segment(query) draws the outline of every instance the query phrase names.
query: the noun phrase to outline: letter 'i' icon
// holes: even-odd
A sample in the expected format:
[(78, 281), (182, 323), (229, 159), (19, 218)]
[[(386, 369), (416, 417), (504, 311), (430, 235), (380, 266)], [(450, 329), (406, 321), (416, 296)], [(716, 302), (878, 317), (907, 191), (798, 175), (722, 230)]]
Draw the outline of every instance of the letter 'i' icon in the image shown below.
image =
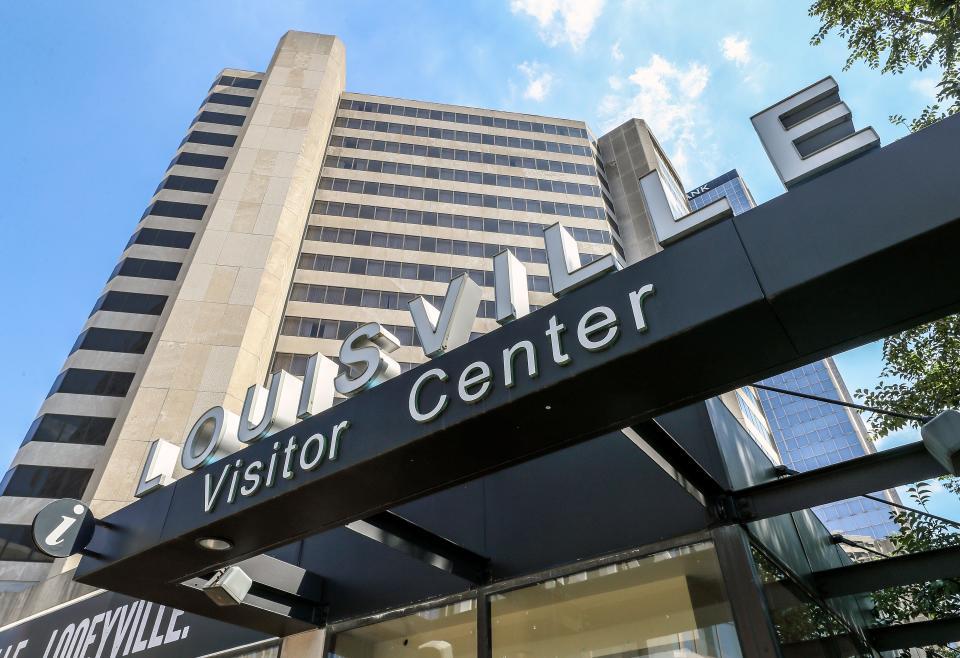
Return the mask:
[(49, 504), (38, 513), (33, 522), (33, 535), (34, 543), (41, 552), (52, 557), (63, 558), (76, 554), (83, 550), (91, 540), (95, 526), (95, 520), (88, 507), (79, 500), (71, 499), (60, 499)]

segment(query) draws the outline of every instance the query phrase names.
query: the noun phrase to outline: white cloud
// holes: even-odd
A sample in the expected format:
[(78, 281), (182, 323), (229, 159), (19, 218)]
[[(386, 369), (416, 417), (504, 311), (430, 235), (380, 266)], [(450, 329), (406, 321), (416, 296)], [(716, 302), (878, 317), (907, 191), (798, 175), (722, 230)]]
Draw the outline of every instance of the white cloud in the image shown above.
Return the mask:
[(537, 102), (544, 100), (549, 93), (554, 79), (551, 72), (538, 62), (523, 62), (518, 66), (518, 70), (527, 78), (527, 84), (523, 92), (523, 97)]
[(612, 45), (611, 50), (611, 56), (613, 60), (618, 62), (624, 60), (624, 55), (621, 49), (621, 44), (619, 40)]
[(746, 66), (752, 61), (752, 54), (750, 50), (750, 43), (749, 39), (739, 37), (738, 35), (727, 35), (721, 39), (719, 46), (723, 56), (726, 60), (734, 62), (738, 66)]
[(538, 24), (541, 38), (552, 47), (566, 42), (575, 50), (579, 50), (588, 38), (598, 17), (602, 12), (605, 0), (511, 0), (511, 11), (515, 14), (522, 13), (533, 17)]
[[(597, 113), (605, 120), (604, 129), (610, 129), (633, 117), (645, 120), (658, 139), (668, 151), (672, 162), (682, 177), (689, 178), (693, 158), (713, 157), (711, 144), (706, 138), (710, 130), (706, 111), (700, 99), (710, 79), (710, 70), (702, 64), (695, 62), (679, 65), (655, 53), (645, 66), (637, 67), (628, 78), (629, 87), (610, 80), (612, 92), (602, 99)], [(706, 167), (697, 166), (695, 172), (701, 175)]]
[(933, 102), (936, 98), (937, 94), (939, 90), (937, 86), (938, 80), (932, 77), (926, 77), (913, 80), (909, 83), (910, 90), (924, 97), (924, 102)]
[(616, 91), (621, 90), (623, 86), (623, 80), (617, 76), (610, 76), (608, 79), (608, 83), (610, 88)]

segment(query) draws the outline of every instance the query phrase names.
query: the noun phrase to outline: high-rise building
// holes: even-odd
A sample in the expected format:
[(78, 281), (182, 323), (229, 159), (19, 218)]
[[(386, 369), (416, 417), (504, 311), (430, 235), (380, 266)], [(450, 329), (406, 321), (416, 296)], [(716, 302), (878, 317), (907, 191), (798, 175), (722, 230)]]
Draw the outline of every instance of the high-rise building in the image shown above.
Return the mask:
[[(406, 305), (419, 295), (439, 306), (450, 279), (464, 273), (483, 287), (483, 300), (473, 330), (477, 335), (494, 329), (492, 256), (507, 248), (526, 266), (532, 309), (552, 302), (542, 229), (559, 222), (574, 236), (583, 263), (609, 253), (630, 264), (659, 251), (638, 179), (655, 168), (681, 190), (680, 180), (643, 120), (631, 120), (597, 140), (580, 121), (345, 92), (345, 49), (337, 37), (291, 32), (283, 38), (267, 73), (227, 69), (217, 76), (31, 427), (0, 487), (0, 590), (18, 590), (72, 568), (76, 560), (53, 561), (33, 549), (29, 526), (36, 512), (55, 498), (83, 499), (100, 518), (132, 501), (152, 441), (159, 438), (179, 444), (203, 411), (218, 405), (239, 414), (248, 388), (280, 369), (302, 376), (309, 356), (318, 352), (335, 360), (342, 339), (364, 322), (380, 321), (402, 344), (392, 355), (405, 369), (425, 360)], [(746, 389), (721, 396), (727, 407), (774, 460), (776, 455), (754, 391)]]
[[(750, 389), (757, 392), (784, 465), (797, 471), (805, 471), (875, 452), (876, 448), (869, 439), (867, 428), (858, 413), (846, 407), (760, 389)], [(831, 531), (848, 535), (883, 539), (898, 531), (899, 527), (890, 520), (890, 506), (867, 498), (861, 497), (813, 508), (818, 516)], [(773, 387), (846, 402), (851, 402), (850, 395), (831, 357), (767, 379), (760, 383)], [(735, 215), (744, 212), (755, 205), (751, 193), (735, 169), (688, 192), (688, 201), (694, 210), (722, 197), (727, 198)], [(900, 502), (895, 491), (886, 491), (881, 495), (894, 502)]]

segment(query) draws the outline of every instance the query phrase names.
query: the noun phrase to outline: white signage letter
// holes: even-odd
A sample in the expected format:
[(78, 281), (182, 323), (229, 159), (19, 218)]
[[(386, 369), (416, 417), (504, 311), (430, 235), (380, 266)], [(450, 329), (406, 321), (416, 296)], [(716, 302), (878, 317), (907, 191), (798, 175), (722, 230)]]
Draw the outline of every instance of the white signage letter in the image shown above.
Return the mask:
[(722, 197), (695, 211), (690, 212), (684, 193), (670, 180), (664, 179), (658, 168), (640, 178), (640, 185), (645, 204), (659, 244), (665, 246), (692, 232), (732, 215), (732, 209), (726, 197)]
[(469, 339), (472, 328), (481, 300), (481, 288), (464, 273), (449, 282), (441, 312), (422, 297), (418, 297), (409, 303), (409, 308), (417, 334), (426, 356), (435, 357), (466, 343)]
[[(359, 327), (346, 337), (341, 346), (339, 359), (348, 370), (335, 378), (336, 390), (346, 396), (351, 396), (377, 385), (400, 374), (400, 366), (395, 360), (385, 354), (394, 351), (400, 347), (399, 340), (379, 323), (369, 323)], [(362, 371), (355, 377), (351, 371), (351, 366), (362, 366)]]
[(554, 295), (560, 296), (596, 279), (609, 272), (621, 269), (619, 261), (611, 254), (607, 254), (581, 267), (577, 244), (573, 237), (558, 223), (545, 229), (544, 236), (551, 286)]
[(172, 482), (179, 451), (179, 447), (162, 439), (156, 439), (150, 445), (140, 478), (135, 491), (135, 497), (139, 498)]
[(853, 126), (851, 110), (840, 100), (838, 84), (832, 77), (827, 77), (753, 116), (751, 120), (767, 154), (785, 187), (790, 187), (879, 145), (879, 136), (870, 126), (857, 132)]
[(239, 417), (232, 413), (226, 411), (221, 407), (214, 407), (202, 415), (196, 422), (188, 434), (181, 451), (181, 464), (185, 470), (193, 470), (213, 462), (236, 451), (243, 447), (238, 440)]
[[(302, 384), (296, 377), (285, 371), (281, 370), (270, 375), (269, 391), (258, 385), (249, 386), (244, 400), (239, 427), (238, 438), (242, 443), (251, 443), (290, 426), (296, 423)], [(259, 417), (259, 421), (253, 421), (254, 417)]]
[(495, 320), (502, 325), (529, 314), (529, 294), (527, 282), (527, 272), (525, 266), (507, 249), (497, 254), (493, 260), (495, 295)]

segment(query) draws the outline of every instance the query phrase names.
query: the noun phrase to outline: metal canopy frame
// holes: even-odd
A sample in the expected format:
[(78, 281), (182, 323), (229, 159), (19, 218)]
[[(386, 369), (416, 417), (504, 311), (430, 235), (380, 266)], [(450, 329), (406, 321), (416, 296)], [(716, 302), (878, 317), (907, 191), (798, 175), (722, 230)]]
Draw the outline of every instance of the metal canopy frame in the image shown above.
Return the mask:
[[(76, 573), (76, 580), (279, 635), (310, 629), (306, 620), (261, 613), (249, 605), (222, 611), (200, 593), (179, 583), (305, 537), (383, 514), (396, 506), (628, 426), (706, 499), (717, 502), (716, 526), (737, 524), (942, 473), (936, 462), (913, 446), (728, 494), (650, 419), (669, 411), (960, 309), (960, 271), (955, 266), (960, 234), (960, 188), (954, 182), (960, 131), (958, 116), (863, 156), (739, 216), (718, 223), (645, 260), (562, 297), (557, 302), (277, 434), (233, 455), (246, 461), (269, 458), (271, 442), (326, 431), (341, 420), (353, 421), (339, 460), (206, 514), (202, 510), (204, 475), (217, 474), (223, 463), (208, 466), (110, 515), (99, 527)], [(369, 409), (405, 409), (411, 383), (429, 366), (456, 375), (472, 362), (485, 359), (496, 364), (502, 350), (522, 340), (541, 340), (550, 315), (570, 326), (591, 309), (602, 304), (613, 308), (623, 328), (616, 343), (604, 352), (587, 352), (571, 339), (566, 344), (572, 363), (558, 366), (541, 350), (539, 375), (508, 390), (497, 386), (487, 398), (473, 405), (451, 404), (440, 422), (420, 424), (400, 413), (371, 414)], [(444, 538), (431, 538), (400, 522), (389, 533), (447, 558), (482, 580), (483, 556), (454, 554)], [(643, 333), (633, 331), (629, 293), (650, 282), (657, 290), (644, 307), (649, 325)], [(235, 544), (221, 555), (197, 549), (195, 539), (228, 536)], [(604, 405), (582, 405), (584, 390), (602, 392)]]

